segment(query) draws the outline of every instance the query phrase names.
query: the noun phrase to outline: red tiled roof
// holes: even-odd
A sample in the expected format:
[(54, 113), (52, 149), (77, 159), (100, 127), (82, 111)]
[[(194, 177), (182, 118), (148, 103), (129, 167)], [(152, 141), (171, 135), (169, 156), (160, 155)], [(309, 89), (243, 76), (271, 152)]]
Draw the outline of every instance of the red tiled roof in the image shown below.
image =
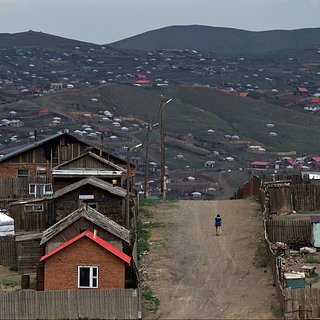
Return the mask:
[(90, 239), (102, 247), (127, 263), (130, 264), (131, 258), (127, 255), (98, 236), (94, 237), (94, 233), (90, 231), (85, 231), (80, 234), (76, 236), (68, 241), (64, 243), (55, 249), (51, 251), (42, 257), (41, 256), (40, 262), (43, 261), (58, 252), (62, 250), (71, 244), (84, 237), (86, 237)]
[(320, 156), (318, 156), (310, 158), (316, 162), (320, 162)]
[(299, 87), (296, 89), (300, 92), (306, 93), (309, 92), (307, 88), (303, 87)]
[(311, 103), (320, 103), (320, 97), (315, 98), (311, 99)]
[(268, 165), (272, 163), (270, 162), (256, 161), (252, 161), (254, 162), (251, 162), (251, 165)]

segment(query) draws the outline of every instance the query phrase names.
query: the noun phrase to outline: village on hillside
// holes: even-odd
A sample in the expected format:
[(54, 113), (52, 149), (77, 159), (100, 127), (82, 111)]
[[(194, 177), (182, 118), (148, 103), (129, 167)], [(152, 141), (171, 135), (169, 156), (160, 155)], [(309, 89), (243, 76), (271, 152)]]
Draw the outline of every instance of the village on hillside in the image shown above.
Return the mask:
[[(164, 204), (168, 200), (230, 200), (247, 198), (260, 204), (259, 216), (263, 222), (264, 232), (263, 239), (278, 301), (286, 319), (307, 319), (320, 317), (319, 295), (320, 241), (320, 149), (315, 148), (309, 153), (288, 149), (281, 126), (271, 121), (258, 122), (259, 137), (238, 136), (234, 122), (227, 126), (223, 118), (211, 114), (216, 126), (202, 122), (198, 136), (188, 128), (189, 119), (174, 133), (164, 132), (164, 124), (154, 121), (172, 97), (163, 100), (162, 89), (184, 88), (188, 91), (197, 88), (211, 89), (226, 97), (236, 97), (246, 104), (254, 101), (297, 112), (298, 116), (307, 114), (316, 134), (318, 113), (320, 109), (320, 72), (318, 68), (319, 48), (310, 48), (303, 59), (286, 53), (276, 58), (271, 54), (261, 56), (249, 55), (224, 56), (192, 49), (159, 49), (146, 52), (122, 50), (106, 46), (78, 44), (62, 48), (14, 47), (0, 48), (0, 307), (0, 319), (142, 319), (144, 291), (140, 259), (149, 254), (148, 240), (142, 239), (143, 225), (139, 219), (142, 198)], [(133, 113), (131, 104), (121, 114), (115, 102), (124, 92), (133, 89), (146, 89), (144, 98), (151, 105), (159, 97), (152, 121)], [(176, 99), (185, 109), (193, 104), (181, 94)], [(209, 118), (209, 112), (200, 104), (194, 108)], [(175, 124), (175, 114), (165, 118)], [(244, 123), (249, 132), (251, 123)], [(270, 138), (271, 144), (261, 143)], [(102, 90), (109, 90), (107, 98)], [(155, 301), (154, 292), (148, 292)], [(141, 101), (137, 98), (136, 109)]]

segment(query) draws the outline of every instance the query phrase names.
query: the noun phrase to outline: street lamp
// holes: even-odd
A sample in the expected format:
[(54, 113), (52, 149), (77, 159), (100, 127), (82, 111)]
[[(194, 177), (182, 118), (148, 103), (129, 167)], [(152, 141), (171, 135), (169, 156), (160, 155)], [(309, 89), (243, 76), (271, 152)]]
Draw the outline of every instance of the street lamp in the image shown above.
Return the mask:
[(127, 175), (126, 194), (126, 211), (125, 224), (127, 229), (130, 229), (130, 188), (131, 170), (130, 164), (131, 156), (131, 151), (142, 146), (141, 142), (140, 144), (137, 145), (131, 148), (127, 147)]
[(161, 158), (161, 196), (164, 201), (166, 198), (166, 186), (165, 167), (165, 142), (164, 129), (163, 116), (164, 106), (168, 104), (173, 100), (171, 99), (170, 99), (166, 101), (165, 100), (163, 95), (161, 95), (160, 104), (160, 139), (161, 139), (160, 143), (161, 147), (160, 146)]

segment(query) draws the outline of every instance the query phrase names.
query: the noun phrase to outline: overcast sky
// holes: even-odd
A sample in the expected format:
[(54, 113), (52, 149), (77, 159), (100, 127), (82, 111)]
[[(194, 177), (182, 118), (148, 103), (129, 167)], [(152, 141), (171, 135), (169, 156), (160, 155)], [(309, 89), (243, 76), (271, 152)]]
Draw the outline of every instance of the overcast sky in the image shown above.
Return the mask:
[(311, 27), (320, 27), (320, 0), (50, 0), (0, 0), (0, 33), (15, 33), (29, 30), (40, 31), (79, 40), (102, 44), (106, 44), (148, 31), (172, 25), (188, 25), (195, 24), (222, 27), (229, 27), (254, 31), (281, 29), (287, 30)]

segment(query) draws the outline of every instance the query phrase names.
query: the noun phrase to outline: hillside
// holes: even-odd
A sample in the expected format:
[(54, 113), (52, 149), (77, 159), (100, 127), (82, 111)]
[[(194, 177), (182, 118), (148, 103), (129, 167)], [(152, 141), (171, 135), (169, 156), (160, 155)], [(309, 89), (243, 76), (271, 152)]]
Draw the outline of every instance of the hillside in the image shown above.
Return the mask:
[(0, 48), (8, 48), (6, 49), (15, 48), (20, 48), (35, 47), (56, 49), (56, 50), (73, 46), (77, 46), (84, 45), (84, 46), (95, 45), (88, 43), (84, 42), (70, 39), (49, 34), (30, 30), (26, 32), (16, 33), (11, 34), (9, 33), (0, 33)]
[(172, 26), (150, 31), (125, 39), (109, 44), (113, 47), (123, 49), (140, 50), (173, 49), (190, 49), (221, 54), (258, 54), (292, 49), (296, 49), (318, 45), (320, 46), (320, 28), (310, 28), (294, 30), (276, 30), (256, 32), (229, 28), (214, 27), (197, 25), (192, 25), (188, 26)]
[[(263, 146), (269, 151), (275, 152), (295, 150), (299, 153), (318, 153), (318, 137), (320, 133), (320, 118), (316, 115), (282, 107), (251, 99), (220, 92), (214, 89), (189, 86), (172, 86), (166, 89), (149, 89), (126, 85), (102, 85), (100, 86), (90, 86), (80, 91), (76, 90), (63, 93), (58, 93), (41, 97), (28, 102), (28, 110), (48, 108), (52, 115), (59, 115), (63, 117), (62, 126), (56, 129), (67, 128), (71, 130), (79, 129), (84, 123), (90, 123), (97, 131), (102, 124), (99, 111), (108, 110), (116, 117), (125, 117), (129, 115), (141, 120), (141, 122), (150, 120), (154, 123), (159, 122), (159, 101), (160, 94), (173, 99), (171, 103), (165, 107), (164, 115), (166, 132), (169, 143), (173, 146), (172, 156), (177, 153), (177, 148), (189, 150), (190, 156), (197, 162), (202, 162), (206, 155), (216, 148), (224, 149), (227, 153), (241, 154), (241, 158), (245, 160), (257, 156), (238, 149), (239, 145), (232, 145), (224, 135), (237, 135), (242, 140), (251, 141), (255, 145), (259, 144)], [(122, 144), (126, 144), (133, 138), (143, 140), (145, 136), (145, 132), (130, 130), (128, 134), (121, 132), (120, 128), (116, 128), (110, 123), (103, 123), (104, 127), (109, 129), (113, 133), (124, 137)], [(180, 145), (173, 140), (189, 133), (193, 135), (194, 142), (190, 146)], [(19, 102), (7, 105), (6, 110), (25, 110), (27, 103)], [(80, 115), (89, 111), (94, 115), (90, 118), (86, 118)], [(71, 119), (69, 111), (79, 113), (78, 118), (73, 115)], [(124, 120), (123, 125), (130, 127), (133, 123)], [(276, 132), (276, 137), (269, 137), (270, 130)], [(25, 125), (31, 129), (37, 119), (33, 119), (29, 126)], [(273, 129), (266, 127), (266, 123), (274, 123)], [(257, 155), (266, 159), (271, 155)], [(92, 102), (90, 98), (96, 98), (98, 102)], [(215, 133), (207, 133), (210, 128)], [(3, 112), (1, 116), (5, 117), (7, 113)], [(198, 158), (201, 153), (204, 158)], [(155, 143), (155, 149), (159, 148)]]

